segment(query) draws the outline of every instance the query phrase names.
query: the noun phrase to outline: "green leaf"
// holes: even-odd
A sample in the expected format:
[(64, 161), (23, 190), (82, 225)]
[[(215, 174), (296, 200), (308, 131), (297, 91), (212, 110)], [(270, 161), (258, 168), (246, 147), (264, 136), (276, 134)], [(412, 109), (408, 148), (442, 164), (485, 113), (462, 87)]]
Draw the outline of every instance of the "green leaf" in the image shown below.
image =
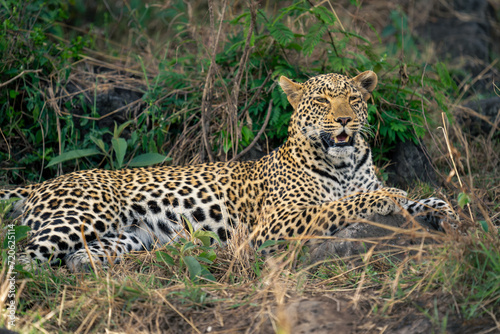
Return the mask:
[(180, 252), (181, 250), (181, 254), (183, 254), (189, 250), (194, 248), (197, 246), (192, 242), (190, 241), (188, 242), (182, 246)]
[(123, 138), (112, 138), (112, 143), (113, 149), (115, 153), (117, 164), (116, 168), (119, 169), (123, 166), (123, 161), (126, 153), (127, 147), (127, 143), (125, 139)]
[(471, 199), (469, 195), (465, 193), (462, 192), (458, 194), (458, 204), (462, 209), (468, 204), (471, 202)]
[(196, 258), (199, 262), (209, 264), (209, 265), (213, 263), (213, 261), (212, 261), (206, 257), (202, 256), (201, 257), (201, 253), (199, 257), (198, 255)]
[(212, 263), (216, 258), (217, 257), (215, 251), (212, 249), (209, 250), (200, 254), (199, 256), (201, 259), (201, 257), (206, 259)]
[(95, 155), (102, 153), (100, 151), (94, 148), (95, 149), (88, 149), (74, 150), (66, 152), (56, 157), (52, 158), (48, 165), (47, 164), (46, 168), (54, 165), (60, 163), (70, 160), (72, 160)]
[(488, 232), (489, 229), (488, 224), (485, 220), (483, 220), (479, 221), (479, 222), (481, 226), (485, 232)]
[(307, 56), (311, 55), (315, 48), (321, 40), (323, 36), (326, 32), (327, 31), (327, 27), (322, 23), (316, 23), (310, 28), (308, 33), (304, 36), (303, 50), (303, 54)]
[(144, 153), (146, 154), (142, 154), (135, 157), (129, 162), (128, 166), (131, 167), (141, 167), (148, 166), (160, 163), (171, 160), (171, 158), (167, 158), (166, 156), (156, 153)]
[(271, 110), (271, 115), (269, 123), (270, 125), (275, 126), (279, 121), (281, 114), (281, 109), (278, 105), (274, 106), (272, 112)]
[(450, 75), (447, 69), (445, 64), (441, 62), (440, 62), (436, 64), (436, 69), (439, 77), (442, 83), (447, 87), (452, 87), (452, 80)]
[[(13, 242), (14, 246), (15, 245), (20, 241), (24, 239), (28, 236), (28, 232), (31, 230), (29, 226), (23, 225), (16, 225), (18, 226), (14, 226), (14, 234), (9, 233), (9, 229), (8, 229), (3, 242), (3, 249), (9, 249)], [(11, 236), (15, 236), (13, 240)]]
[(115, 126), (113, 136), (115, 138), (119, 138), (124, 129), (134, 121), (129, 120), (129, 121), (122, 123), (118, 128), (116, 123), (115, 121)]
[(215, 278), (209, 270), (203, 267), (202, 266), (201, 273), (200, 277), (201, 276), (206, 279), (211, 281), (216, 282), (216, 280)]
[(293, 40), (294, 36), (293, 32), (284, 24), (280, 22), (277, 22), (272, 25), (268, 25), (268, 27), (270, 34), (280, 45), (285, 46)]
[(91, 135), (89, 138), (95, 143), (97, 147), (99, 147), (104, 154), (107, 155), (107, 151), (105, 147), (105, 145), (102, 139), (98, 138), (95, 137)]
[(198, 230), (193, 233), (193, 237), (198, 239), (202, 242), (204, 246), (210, 246), (210, 240), (208, 239), (208, 241), (207, 243), (205, 242), (207, 239), (203, 239), (205, 238), (212, 238), (217, 241), (218, 245), (222, 245), (222, 243), (218, 235), (212, 231)]
[(15, 238), (16, 242), (20, 241), (24, 239), (28, 236), (28, 232), (32, 229), (28, 226), (24, 225), (14, 226), (15, 232)]
[(11, 99), (15, 99), (20, 93), (18, 91), (14, 90), (10, 90), (9, 92), (9, 96)]
[(277, 89), (274, 89), (271, 94), (273, 100), (273, 104), (275, 107), (279, 107), (281, 106), (284, 110), (288, 106), (288, 102), (286, 94), (281, 90)]
[(170, 254), (175, 255), (180, 255), (179, 249), (176, 247), (172, 245), (166, 245), (166, 250), (168, 250)]
[(273, 21), (276, 22), (280, 20), (284, 17), (289, 17), (287, 16), (293, 15), (293, 13), (299, 14), (304, 13), (308, 11), (308, 7), (304, 6), (304, 1), (297, 1), (296, 3), (286, 7), (280, 10), (280, 15)]
[(172, 267), (175, 263), (174, 259), (167, 253), (162, 251), (158, 251), (157, 250), (156, 255), (157, 260), (161, 261), (167, 264), (168, 265), (172, 265)]
[(334, 14), (328, 9), (327, 8), (322, 6), (317, 6), (319, 7), (313, 7), (311, 10), (312, 13), (316, 15), (319, 19), (328, 25), (332, 25), (336, 22), (336, 18)]
[(249, 145), (254, 138), (254, 135), (251, 129), (250, 130), (247, 126), (243, 126), (242, 129), (242, 137), (243, 143), (245, 146)]
[(181, 214), (181, 219), (182, 219), (184, 224), (187, 225), (188, 229), (189, 235), (193, 236), (195, 231), (191, 223), (187, 218), (185, 215)]
[(231, 150), (232, 146), (232, 142), (230, 138), (226, 138), (222, 141), (224, 141), (223, 145), (223, 149), (224, 153), (228, 153)]
[(206, 236), (198, 236), (200, 237), (197, 237), (202, 243), (204, 246), (210, 246), (210, 237)]
[(12, 209), (13, 203), (21, 199), (17, 197), (13, 197), (8, 199), (2, 200), (0, 200), (0, 217), (1, 217), (7, 213)]
[(190, 274), (190, 279), (192, 280), (194, 279), (201, 274), (202, 270), (202, 267), (198, 261), (192, 256), (183, 256), (182, 258), (188, 269)]
[(292, 42), (288, 44), (287, 47), (288, 50), (294, 50), (299, 52), (302, 51), (302, 45), (298, 43), (294, 42)]
[(282, 244), (286, 241), (282, 240), (266, 240), (257, 250), (257, 252), (259, 252), (263, 250), (265, 248), (277, 245)]
[(401, 122), (394, 122), (390, 123), (390, 128), (394, 131), (398, 132), (399, 131), (406, 131), (407, 128), (406, 125)]
[(232, 25), (239, 23), (239, 21), (243, 18), (245, 18), (250, 16), (250, 13), (248, 12), (243, 12), (245, 13), (241, 14), (232, 20), (228, 22), (230, 22), (230, 24), (234, 24)]

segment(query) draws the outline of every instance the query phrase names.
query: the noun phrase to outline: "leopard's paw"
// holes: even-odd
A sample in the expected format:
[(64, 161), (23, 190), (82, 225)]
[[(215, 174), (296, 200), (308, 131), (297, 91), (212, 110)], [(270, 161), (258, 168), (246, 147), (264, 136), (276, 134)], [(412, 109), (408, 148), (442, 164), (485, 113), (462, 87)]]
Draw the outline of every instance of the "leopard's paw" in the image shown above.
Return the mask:
[(407, 194), (405, 191), (395, 188), (383, 188), (374, 192), (380, 197), (377, 202), (375, 211), (379, 214), (386, 215), (399, 212), (403, 207), (405, 207), (408, 201)]

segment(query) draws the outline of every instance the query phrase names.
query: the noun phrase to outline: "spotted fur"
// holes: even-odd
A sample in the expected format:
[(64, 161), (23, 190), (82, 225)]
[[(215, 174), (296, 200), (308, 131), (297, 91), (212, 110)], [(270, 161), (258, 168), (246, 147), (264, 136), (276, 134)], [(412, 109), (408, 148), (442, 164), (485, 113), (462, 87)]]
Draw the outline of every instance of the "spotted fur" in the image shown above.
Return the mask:
[(22, 223), (31, 227), (32, 232), (24, 254), (26, 263), (33, 259), (43, 262), (57, 263), (61, 260), (74, 270), (86, 269), (91, 261), (102, 264), (119, 261), (124, 253), (150, 248), (158, 244), (164, 244), (178, 237), (189, 221), (195, 229), (214, 231), (223, 242), (232, 236), (237, 226), (242, 224), (250, 230), (253, 244), (258, 247), (268, 240), (280, 240), (288, 237), (310, 235), (333, 235), (351, 222), (378, 214), (386, 215), (404, 208), (412, 214), (431, 212), (430, 218), (443, 214), (452, 214), (451, 208), (442, 200), (433, 198), (409, 202), (404, 191), (392, 188), (384, 188), (375, 176), (370, 149), (363, 138), (367, 116), (367, 100), (377, 83), (377, 75), (368, 70), (351, 79), (338, 74), (327, 74), (314, 77), (302, 84), (280, 77), (280, 83), (295, 111), (291, 118), (288, 139), (281, 147), (257, 161), (212, 163), (192, 166), (164, 166), (113, 171), (103, 170), (78, 171), (35, 185), (0, 191), (0, 200), (15, 197), (23, 198), (17, 208), (22, 212)]

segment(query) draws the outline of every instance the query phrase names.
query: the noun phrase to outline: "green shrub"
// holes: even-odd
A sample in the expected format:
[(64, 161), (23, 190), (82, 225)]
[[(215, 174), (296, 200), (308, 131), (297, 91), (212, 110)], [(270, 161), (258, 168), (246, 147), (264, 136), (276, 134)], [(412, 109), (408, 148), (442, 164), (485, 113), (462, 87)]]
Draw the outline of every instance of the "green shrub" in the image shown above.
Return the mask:
[[(281, 74), (300, 82), (320, 73), (334, 72), (352, 76), (361, 71), (372, 69), (379, 74), (379, 85), (369, 104), (369, 121), (377, 140), (374, 157), (380, 162), (397, 141), (416, 140), (426, 133), (426, 112), (437, 107), (447, 112), (447, 98), (456, 91), (456, 86), (444, 64), (428, 65), (420, 63), (418, 53), (404, 20), (401, 25), (398, 13), (393, 13), (393, 21), (383, 33), (387, 36), (395, 35), (395, 42), (382, 51), (363, 37), (345, 30), (329, 7), (320, 6), (314, 7), (307, 1), (299, 1), (275, 11), (243, 8), (238, 16), (226, 18), (222, 25), (223, 32), (215, 58), (218, 70), (206, 81), (210, 64), (210, 51), (191, 30), (202, 26), (189, 14), (207, 11), (203, 4), (194, 4), (191, 10), (183, 1), (176, 1), (168, 9), (133, 2), (118, 15), (115, 10), (96, 3), (97, 9), (79, 0), (69, 6), (64, 2), (32, 0), (21, 3), (11, 0), (0, 14), (3, 23), (0, 33), (0, 65), (2, 82), (10, 82), (2, 87), (0, 121), (3, 136), (7, 137), (8, 147), (0, 151), (1, 166), (9, 169), (2, 182), (13, 183), (50, 178), (61, 172), (98, 167), (113, 169), (141, 165), (133, 162), (139, 159), (145, 165), (167, 160), (166, 156), (175, 157), (174, 162), (189, 162), (194, 155), (200, 161), (231, 158), (250, 144), (264, 124), (270, 100), (273, 108), (264, 134), (259, 140), (268, 142), (270, 148), (278, 146), (286, 139), (288, 122), (293, 111), (276, 83)], [(139, 111), (127, 121), (111, 118), (111, 125), (102, 126), (101, 118), (105, 116), (97, 107), (99, 79), (89, 83), (87, 95), (75, 89), (72, 75), (90, 58), (120, 53), (107, 37), (123, 42), (121, 36), (131, 36), (138, 46), (131, 58), (138, 69), (125, 74), (142, 84), (135, 88), (141, 98)], [(66, 19), (71, 18), (88, 27), (76, 13), (90, 11), (96, 16), (89, 32), (67, 28)], [(211, 83), (206, 101), (211, 109), (207, 123), (208, 146), (203, 146), (201, 121), (205, 82)], [(412, 59), (397, 58), (404, 44), (411, 51)], [(206, 38), (215, 38), (219, 22), (214, 23), (215, 32), (208, 31)], [(62, 98), (64, 88), (75, 93)], [(109, 15), (125, 17), (115, 23)], [(179, 141), (190, 142), (187, 150)], [(402, 30), (405, 42), (398, 40)], [(97, 38), (96, 30), (106, 38)], [(249, 57), (242, 60), (246, 49)]]

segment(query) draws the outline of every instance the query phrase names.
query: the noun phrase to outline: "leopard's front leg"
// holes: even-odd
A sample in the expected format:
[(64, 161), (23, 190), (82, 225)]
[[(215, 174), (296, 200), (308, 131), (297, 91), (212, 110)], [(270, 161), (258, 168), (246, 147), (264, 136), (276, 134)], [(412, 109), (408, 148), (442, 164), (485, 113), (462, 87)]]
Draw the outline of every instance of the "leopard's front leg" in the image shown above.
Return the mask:
[(451, 227), (456, 229), (458, 226), (454, 221), (459, 220), (456, 214), (448, 203), (441, 199), (432, 197), (432, 198), (423, 199), (416, 201), (409, 200), (404, 206), (404, 209), (410, 214), (416, 217), (420, 217), (434, 228), (441, 231), (443, 228), (443, 223), (447, 218), (450, 223)]
[(253, 231), (255, 246), (260, 247), (266, 240), (282, 240), (288, 237), (297, 237), (309, 235), (323, 236), (335, 234), (339, 229), (347, 226), (351, 223), (361, 219), (365, 219), (375, 214), (386, 215), (397, 212), (407, 203), (406, 192), (393, 188), (383, 188), (376, 191), (358, 194), (347, 199), (299, 208), (289, 207), (274, 208), (267, 213)]

